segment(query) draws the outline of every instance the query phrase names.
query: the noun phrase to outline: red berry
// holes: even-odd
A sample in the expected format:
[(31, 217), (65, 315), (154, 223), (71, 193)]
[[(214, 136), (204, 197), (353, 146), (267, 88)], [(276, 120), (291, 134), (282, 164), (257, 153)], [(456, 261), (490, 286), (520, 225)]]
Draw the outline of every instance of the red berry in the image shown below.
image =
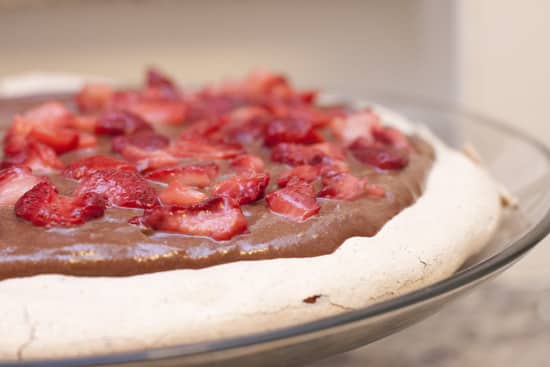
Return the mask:
[(22, 166), (16, 166), (0, 170), (0, 205), (14, 205), (19, 198), (37, 184), (44, 181), (45, 178), (34, 176), (30, 168)]
[(109, 169), (134, 171), (136, 170), (134, 166), (128, 163), (108, 156), (98, 155), (95, 156), (87, 157), (71, 163), (63, 170), (62, 174), (66, 177), (78, 180), (84, 177), (95, 173), (101, 170)]
[(244, 150), (240, 144), (228, 144), (212, 142), (206, 140), (190, 139), (184, 138), (186, 139), (179, 139), (175, 146), (173, 146), (170, 150), (175, 156), (184, 158), (187, 157), (201, 159), (230, 159), (244, 153)]
[(273, 146), (280, 143), (295, 143), (310, 144), (317, 143), (323, 140), (321, 136), (315, 131), (311, 122), (307, 120), (297, 119), (286, 119), (282, 120), (278, 119), (273, 121), (269, 124), (265, 133), (264, 142), (267, 146)]
[(214, 178), (219, 174), (219, 167), (214, 163), (208, 163), (199, 165), (181, 166), (161, 168), (148, 172), (143, 176), (147, 179), (163, 182), (170, 182), (176, 179), (182, 184), (190, 186), (205, 187), (209, 185)]
[(322, 182), (322, 188), (318, 194), (319, 197), (331, 198), (341, 200), (353, 200), (358, 198), (366, 193), (366, 179), (360, 179), (348, 173), (339, 173), (328, 177), (323, 177)]
[(337, 146), (330, 143), (322, 143), (310, 145), (304, 145), (289, 143), (282, 143), (277, 145), (272, 149), (271, 158), (274, 161), (288, 164), (296, 166), (308, 164), (312, 165), (320, 163), (326, 158), (343, 159), (344, 157), (342, 150)]
[(378, 168), (384, 169), (395, 170), (404, 168), (408, 163), (408, 156), (406, 152), (378, 142), (371, 142), (361, 138), (359, 138), (350, 145), (349, 149), (358, 160), (364, 163), (372, 165)]
[(3, 168), (14, 166), (26, 166), (37, 172), (45, 173), (49, 173), (63, 168), (63, 164), (59, 159), (53, 149), (43, 144), (31, 141), (24, 143), (24, 145), (18, 150), (5, 155), (0, 167)]
[(15, 212), (17, 216), (30, 221), (33, 225), (50, 227), (55, 226), (70, 226), (80, 224), (103, 215), (105, 207), (104, 199), (100, 196), (93, 193), (85, 193), (81, 196), (72, 197), (60, 195), (55, 187), (50, 182), (41, 182), (25, 193), (15, 204)]
[(301, 165), (293, 168), (283, 173), (279, 178), (277, 182), (279, 187), (285, 187), (291, 180), (296, 179), (309, 183), (316, 181), (319, 177), (320, 173), (320, 167), (311, 165)]
[(248, 154), (244, 154), (236, 157), (237, 158), (232, 159), (230, 164), (233, 169), (239, 174), (250, 173), (260, 173), (265, 171), (265, 165), (263, 160), (259, 157), (254, 155)]
[(125, 111), (110, 111), (99, 116), (96, 122), (95, 129), (95, 134), (114, 135), (127, 135), (135, 133), (139, 131), (149, 131), (153, 129), (143, 118), (133, 113)]
[(75, 100), (78, 107), (80, 111), (85, 112), (96, 112), (104, 110), (109, 104), (113, 97), (114, 93), (113, 89), (111, 86), (104, 84), (86, 84), (75, 96)]
[(160, 200), (165, 204), (175, 205), (182, 206), (187, 206), (199, 203), (207, 199), (207, 195), (204, 193), (198, 190), (188, 186), (177, 179), (175, 179), (168, 184), (167, 188), (162, 191), (159, 195)]
[(75, 149), (79, 148), (79, 141), (80, 137), (79, 133), (75, 130), (67, 128), (63, 128), (51, 129), (47, 127), (33, 127), (26, 139), (37, 141), (50, 147), (58, 154), (62, 154)]
[(163, 149), (167, 147), (170, 143), (169, 138), (165, 136), (152, 131), (147, 130), (139, 131), (132, 134), (123, 136), (118, 136), (112, 139), (112, 148), (114, 152), (121, 153), (126, 146), (131, 145), (143, 150), (148, 151), (153, 151)]
[(244, 232), (247, 230), (247, 222), (240, 208), (234, 206), (230, 199), (218, 197), (189, 206), (184, 206), (160, 207), (145, 211), (142, 217), (135, 218), (129, 222), (136, 224), (140, 224), (153, 229), (180, 233), (189, 235), (210, 237), (218, 241), (228, 240), (235, 236)]
[(156, 191), (138, 174), (132, 171), (107, 169), (96, 172), (88, 176), (84, 177), (75, 191), (75, 196), (81, 196), (87, 193), (94, 193), (102, 196), (105, 200), (108, 206), (112, 206), (136, 208), (150, 208), (158, 204), (157, 195)]
[(240, 205), (248, 204), (257, 200), (262, 197), (269, 182), (269, 174), (265, 173), (258, 174), (251, 174), (243, 176), (238, 175), (230, 178), (215, 185), (212, 189), (212, 194), (216, 196), (222, 196), (231, 198)]
[(297, 180), (292, 180), (284, 188), (271, 192), (266, 195), (266, 201), (271, 211), (283, 216), (290, 220), (298, 222), (303, 222), (308, 218), (316, 214), (320, 211), (320, 206), (317, 202), (315, 195), (315, 191), (312, 184)]

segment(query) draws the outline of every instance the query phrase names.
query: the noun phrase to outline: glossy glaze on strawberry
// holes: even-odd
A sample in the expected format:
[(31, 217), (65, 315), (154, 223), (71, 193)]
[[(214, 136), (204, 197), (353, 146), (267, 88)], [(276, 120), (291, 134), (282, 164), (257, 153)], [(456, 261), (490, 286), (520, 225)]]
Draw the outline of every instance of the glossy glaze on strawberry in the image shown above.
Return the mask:
[[(349, 236), (373, 236), (391, 218), (421, 195), (424, 181), (434, 158), (432, 148), (419, 138), (389, 127), (370, 109), (355, 110), (346, 106), (316, 106), (316, 92), (296, 90), (283, 75), (256, 71), (243, 80), (208, 86), (198, 90), (182, 90), (168, 77), (156, 69), (147, 71), (143, 87), (132, 90), (118, 90), (108, 85), (87, 85), (74, 95), (47, 96), (0, 100), (0, 116), (6, 123), (0, 177), (0, 278), (58, 272), (77, 275), (127, 275), (181, 268), (198, 268), (232, 261), (290, 257), (316, 256), (332, 252)], [(17, 263), (22, 256), (34, 256), (32, 263)]]

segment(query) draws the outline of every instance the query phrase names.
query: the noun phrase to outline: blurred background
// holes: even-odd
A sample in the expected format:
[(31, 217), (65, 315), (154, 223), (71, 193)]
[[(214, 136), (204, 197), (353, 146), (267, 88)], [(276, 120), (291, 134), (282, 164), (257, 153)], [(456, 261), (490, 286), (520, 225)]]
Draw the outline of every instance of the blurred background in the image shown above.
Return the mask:
[[(145, 66), (153, 64), (190, 83), (242, 75), (253, 67), (262, 66), (284, 71), (301, 86), (316, 87), (355, 97), (367, 96), (374, 90), (419, 95), (442, 101), (451, 101), (505, 121), (550, 144), (550, 92), (550, 1), (476, 0), (452, 1), (282, 0), (272, 1), (232, 0), (173, 1), (129, 0), (114, 1), (42, 0), (0, 0), (0, 78), (33, 71), (61, 71), (106, 76), (133, 83), (139, 79)], [(317, 366), (379, 366), (422, 366), (507, 365), (548, 366), (550, 334), (550, 245), (547, 241), (510, 271), (422, 324), (357, 351), (320, 362)]]

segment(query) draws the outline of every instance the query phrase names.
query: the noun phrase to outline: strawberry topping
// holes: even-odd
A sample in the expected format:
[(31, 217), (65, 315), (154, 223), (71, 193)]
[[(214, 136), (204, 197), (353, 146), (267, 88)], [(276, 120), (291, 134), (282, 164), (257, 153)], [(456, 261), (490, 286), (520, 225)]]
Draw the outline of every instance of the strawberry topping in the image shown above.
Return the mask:
[(329, 198), (343, 200), (354, 200), (365, 194), (366, 194), (366, 186), (367, 180), (358, 178), (348, 173), (339, 173), (334, 175), (322, 178), (322, 188), (318, 194), (319, 197)]
[(190, 186), (203, 187), (210, 185), (211, 181), (218, 175), (219, 171), (218, 165), (214, 163), (207, 163), (198, 165), (182, 166), (161, 168), (148, 172), (143, 176), (147, 179), (163, 182), (170, 182), (176, 179), (181, 184)]
[(295, 119), (287, 119), (283, 120), (275, 120), (271, 122), (267, 128), (265, 135), (264, 142), (268, 146), (273, 146), (280, 143), (294, 143), (311, 144), (323, 141), (322, 136), (318, 134), (309, 120)]
[(350, 145), (349, 149), (358, 160), (362, 162), (376, 167), (382, 169), (395, 170), (404, 168), (408, 163), (408, 156), (406, 152), (392, 147), (379, 142), (372, 142), (363, 138), (359, 138)]
[(303, 145), (291, 143), (280, 143), (273, 148), (271, 154), (271, 160), (292, 165), (317, 164), (327, 158), (342, 159), (344, 155), (342, 149), (330, 143), (322, 143), (310, 145)]
[(253, 155), (247, 154), (238, 156), (231, 160), (230, 164), (233, 169), (239, 174), (250, 173), (248, 172), (255, 173), (260, 173), (265, 171), (265, 163), (260, 157)]
[(111, 111), (103, 114), (97, 119), (95, 130), (95, 134), (116, 135), (125, 135), (132, 134), (138, 131), (148, 130), (152, 130), (152, 127), (141, 117), (128, 111)]
[(212, 142), (204, 140), (185, 138), (180, 138), (176, 144), (170, 150), (175, 156), (184, 158), (186, 157), (202, 159), (230, 159), (244, 153), (244, 150), (240, 144), (229, 144)]
[(316, 199), (315, 191), (312, 184), (299, 180), (291, 180), (285, 187), (272, 192), (268, 193), (265, 198), (269, 208), (275, 213), (281, 215), (290, 220), (298, 222), (302, 222), (319, 212), (321, 208)]
[(100, 155), (96, 155), (73, 162), (64, 169), (62, 173), (65, 177), (78, 180), (84, 177), (89, 176), (101, 170), (110, 169), (122, 171), (122, 170), (135, 171), (136, 169), (134, 166), (128, 163), (108, 156)]
[(311, 183), (315, 181), (319, 178), (320, 170), (320, 166), (306, 165), (301, 165), (293, 168), (283, 173), (279, 178), (277, 182), (279, 187), (285, 187), (290, 181), (294, 179), (298, 179), (307, 183)]
[(108, 85), (104, 84), (86, 84), (75, 97), (75, 101), (81, 112), (97, 112), (106, 109), (113, 97), (114, 91), (112, 87)]
[(171, 143), (168, 137), (161, 135), (153, 131), (147, 130), (142, 130), (129, 135), (115, 137), (112, 141), (112, 148), (114, 152), (122, 153), (122, 152), (126, 146), (130, 145), (145, 151), (152, 151), (164, 149)]
[(180, 233), (190, 235), (210, 237), (219, 241), (228, 240), (235, 236), (244, 232), (247, 230), (247, 222), (240, 208), (234, 206), (230, 199), (217, 197), (189, 206), (158, 207), (151, 210), (146, 210), (143, 216), (131, 220), (131, 224), (140, 224), (153, 229)]
[(50, 182), (40, 182), (22, 196), (15, 204), (15, 212), (17, 216), (30, 221), (33, 225), (50, 227), (59, 226), (70, 226), (80, 224), (103, 215), (105, 208), (105, 203), (102, 197), (91, 192), (85, 193), (80, 196), (70, 197), (59, 194), (57, 189)]
[(28, 139), (34, 140), (50, 147), (58, 154), (61, 154), (78, 148), (80, 135), (76, 130), (65, 128), (60, 128), (53, 130), (47, 127), (33, 127), (29, 134)]
[(0, 170), (0, 205), (4, 206), (7, 205), (14, 205), (21, 196), (39, 183), (45, 181), (45, 178), (34, 176), (30, 168), (22, 166), (15, 166), (7, 169)]
[(175, 179), (168, 184), (167, 188), (162, 191), (159, 195), (159, 197), (163, 204), (168, 204), (172, 205), (185, 206), (196, 204), (205, 200), (208, 198), (206, 194), (194, 188), (188, 186), (183, 182), (177, 179)]
[(223, 196), (231, 198), (240, 205), (248, 204), (257, 200), (262, 197), (269, 182), (269, 174), (265, 173), (258, 174), (253, 174), (242, 176), (238, 175), (230, 178), (215, 185), (212, 189), (212, 194), (216, 196)]
[(79, 196), (89, 193), (94, 193), (102, 196), (105, 200), (108, 206), (113, 206), (135, 208), (150, 208), (158, 204), (157, 195), (156, 191), (141, 176), (135, 172), (126, 170), (120, 170), (108, 169), (98, 171), (88, 176), (84, 177), (75, 191), (75, 196)]
[(10, 152), (10, 154), (6, 154), (1, 164), (1, 168), (4, 168), (14, 166), (26, 166), (37, 172), (46, 173), (50, 173), (63, 168), (63, 164), (56, 154), (54, 150), (48, 146), (37, 142), (30, 141), (27, 142), (15, 152)]

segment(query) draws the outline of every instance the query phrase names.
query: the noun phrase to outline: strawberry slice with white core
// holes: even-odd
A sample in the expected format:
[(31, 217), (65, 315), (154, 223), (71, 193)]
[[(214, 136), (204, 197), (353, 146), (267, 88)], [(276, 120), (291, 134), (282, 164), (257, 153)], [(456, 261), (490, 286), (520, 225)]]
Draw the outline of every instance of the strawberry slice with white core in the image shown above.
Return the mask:
[(216, 197), (190, 206), (176, 206), (160, 207), (145, 211), (143, 216), (132, 219), (129, 223), (142, 225), (153, 229), (179, 233), (188, 235), (209, 237), (215, 240), (221, 241), (228, 240), (237, 235), (243, 233), (247, 230), (247, 222), (240, 208), (227, 198)]
[(230, 161), (230, 165), (238, 174), (253, 173), (260, 173), (265, 171), (265, 164), (263, 160), (259, 157), (254, 155), (248, 154), (238, 156)]
[(181, 183), (189, 186), (204, 187), (209, 186), (211, 182), (219, 173), (219, 166), (214, 163), (207, 163), (205, 164), (160, 168), (149, 172), (144, 175), (146, 179), (168, 183), (176, 179)]
[(265, 173), (258, 174), (251, 174), (243, 176), (239, 175), (230, 178), (215, 185), (212, 189), (212, 194), (216, 196), (222, 196), (230, 198), (240, 205), (248, 204), (260, 199), (263, 195), (270, 179), (269, 174)]
[(320, 167), (311, 165), (301, 165), (293, 168), (283, 173), (279, 178), (277, 182), (279, 187), (285, 187), (290, 181), (294, 179), (298, 179), (307, 183), (311, 183), (319, 179), (320, 171)]
[(166, 188), (159, 195), (160, 200), (163, 204), (185, 206), (196, 204), (205, 200), (209, 197), (206, 194), (200, 191), (181, 182), (177, 179), (170, 182)]
[(269, 193), (265, 197), (268, 206), (273, 212), (293, 221), (302, 222), (319, 212), (321, 208), (316, 199), (315, 191), (312, 184), (298, 180), (291, 180), (285, 187)]
[(31, 189), (37, 184), (44, 181), (46, 178), (34, 176), (30, 168), (23, 166), (15, 166), (10, 168), (0, 170), (0, 205), (5, 206), (14, 205), (21, 196)]
[(75, 101), (81, 112), (97, 112), (105, 110), (108, 106), (114, 95), (114, 91), (112, 87), (106, 84), (94, 83), (96, 84), (87, 84), (75, 95)]

